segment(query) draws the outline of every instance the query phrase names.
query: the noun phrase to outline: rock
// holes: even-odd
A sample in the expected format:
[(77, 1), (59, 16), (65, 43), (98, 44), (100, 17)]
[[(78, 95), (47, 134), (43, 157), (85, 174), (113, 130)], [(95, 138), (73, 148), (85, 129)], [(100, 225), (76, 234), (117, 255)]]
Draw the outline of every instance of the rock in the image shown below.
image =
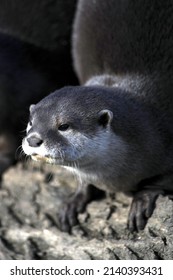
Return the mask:
[(19, 164), (11, 168), (4, 174), (0, 191), (0, 223), (1, 227), (0, 232), (0, 259), (90, 259), (102, 259), (109, 260), (130, 259), (134, 260), (143, 259), (173, 259), (173, 201), (167, 197), (160, 196), (157, 201), (156, 208), (144, 231), (132, 234), (127, 230), (126, 225), (129, 206), (131, 199), (122, 194), (117, 194), (115, 199), (111, 196), (97, 202), (93, 202), (88, 205), (86, 213), (79, 215), (80, 225), (73, 228), (71, 236), (67, 233), (62, 232), (58, 229), (57, 214), (63, 202), (68, 195), (75, 190), (76, 183), (75, 178), (64, 169), (56, 166), (44, 165), (41, 166), (37, 163), (31, 163), (25, 164)]

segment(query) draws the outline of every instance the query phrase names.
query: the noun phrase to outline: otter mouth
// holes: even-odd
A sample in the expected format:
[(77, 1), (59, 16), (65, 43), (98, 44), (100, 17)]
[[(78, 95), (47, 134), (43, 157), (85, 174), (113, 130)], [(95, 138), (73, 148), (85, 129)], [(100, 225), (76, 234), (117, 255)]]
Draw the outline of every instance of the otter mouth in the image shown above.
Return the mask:
[(52, 158), (48, 156), (41, 156), (37, 154), (33, 154), (32, 156), (31, 154), (31, 158), (35, 161), (43, 162), (50, 163), (52, 162)]
[(48, 155), (44, 156), (42, 156), (38, 154), (32, 154), (31, 156), (32, 160), (39, 162), (51, 164), (62, 165), (64, 165), (64, 160), (61, 160), (57, 158), (54, 158)]

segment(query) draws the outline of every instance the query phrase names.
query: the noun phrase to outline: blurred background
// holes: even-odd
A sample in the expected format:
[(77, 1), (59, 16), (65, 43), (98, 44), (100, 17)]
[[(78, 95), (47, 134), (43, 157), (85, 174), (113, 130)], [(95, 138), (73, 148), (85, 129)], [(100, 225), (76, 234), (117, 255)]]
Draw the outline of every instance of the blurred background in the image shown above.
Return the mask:
[(28, 108), (30, 104), (38, 102), (43, 97), (47, 95), (54, 90), (66, 85), (77, 85), (77, 79), (73, 71), (71, 55), (71, 38), (72, 26), (77, 0), (0, 0), (0, 175), (10, 165), (14, 162), (17, 157), (16, 149), (21, 145), (22, 137), (26, 134), (22, 131), (26, 128), (29, 113)]

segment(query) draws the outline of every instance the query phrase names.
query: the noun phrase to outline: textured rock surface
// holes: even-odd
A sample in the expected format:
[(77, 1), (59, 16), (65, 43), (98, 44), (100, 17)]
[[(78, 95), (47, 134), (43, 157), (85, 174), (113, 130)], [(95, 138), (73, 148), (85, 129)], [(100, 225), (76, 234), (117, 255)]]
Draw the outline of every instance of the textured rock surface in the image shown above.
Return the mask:
[(0, 191), (0, 259), (134, 259), (173, 259), (173, 201), (165, 197), (159, 197), (157, 201), (157, 206), (144, 231), (137, 234), (130, 234), (126, 228), (126, 223), (129, 207), (130, 199), (119, 193), (115, 199), (108, 197), (101, 201), (91, 203), (88, 207), (86, 213), (80, 215), (80, 225), (73, 228), (72, 235), (59, 231), (58, 227), (57, 218), (58, 209), (60, 209), (64, 200), (75, 188), (75, 179), (66, 170), (56, 167), (47, 165), (42, 167), (34, 163), (28, 163), (24, 164), (20, 164), (8, 170), (4, 175)]

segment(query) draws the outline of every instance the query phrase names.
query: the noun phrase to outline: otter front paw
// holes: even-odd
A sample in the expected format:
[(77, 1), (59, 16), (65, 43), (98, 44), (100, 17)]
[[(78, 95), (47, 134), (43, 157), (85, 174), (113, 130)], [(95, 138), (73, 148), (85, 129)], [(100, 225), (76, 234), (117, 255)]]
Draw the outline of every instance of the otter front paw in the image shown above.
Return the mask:
[(133, 199), (129, 213), (128, 218), (128, 227), (131, 232), (136, 231), (142, 230), (144, 229), (148, 219), (152, 214), (155, 207), (155, 202), (158, 196), (159, 195), (165, 193), (161, 190), (150, 190), (146, 189), (136, 193)]
[(66, 232), (71, 233), (71, 228), (79, 223), (78, 218), (78, 214), (83, 212), (85, 210), (87, 203), (85, 198), (83, 197), (82, 196), (80, 192), (79, 194), (75, 195), (71, 198), (69, 200), (62, 208), (59, 214), (59, 225), (61, 230)]
[(92, 200), (99, 199), (103, 198), (105, 196), (105, 192), (96, 188), (96, 187), (92, 185), (89, 185), (85, 186), (73, 196), (68, 201), (61, 210), (59, 214), (59, 225), (61, 230), (67, 232), (71, 233), (71, 228), (79, 223), (78, 218), (78, 214), (84, 212), (88, 203), (92, 201)]

